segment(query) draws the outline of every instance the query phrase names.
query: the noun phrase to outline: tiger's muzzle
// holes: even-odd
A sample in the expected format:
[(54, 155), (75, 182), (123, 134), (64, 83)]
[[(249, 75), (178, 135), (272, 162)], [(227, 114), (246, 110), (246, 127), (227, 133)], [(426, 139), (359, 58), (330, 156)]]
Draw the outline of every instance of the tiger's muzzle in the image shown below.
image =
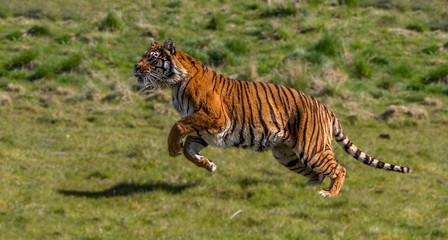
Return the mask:
[(136, 78), (137, 76), (137, 84), (142, 87), (145, 87), (147, 84), (144, 77), (143, 78), (143, 73), (141, 71), (141, 66), (139, 64), (135, 64), (134, 66), (133, 73)]

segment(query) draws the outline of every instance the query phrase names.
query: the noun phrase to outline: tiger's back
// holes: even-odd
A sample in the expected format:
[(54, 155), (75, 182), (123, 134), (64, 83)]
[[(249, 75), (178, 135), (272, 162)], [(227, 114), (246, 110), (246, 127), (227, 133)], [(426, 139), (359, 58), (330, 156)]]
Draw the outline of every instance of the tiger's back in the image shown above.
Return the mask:
[(334, 135), (340, 145), (353, 157), (366, 164), (379, 168), (406, 173), (411, 172), (409, 168), (388, 164), (372, 158), (357, 148), (345, 135), (338, 120), (331, 110), (312, 97), (296, 90), (286, 87), (268, 83), (244, 81), (230, 79), (205, 66), (189, 55), (175, 48), (172, 40), (167, 40), (162, 47), (154, 43), (151, 48), (134, 68), (135, 74), (145, 86), (167, 84), (172, 90), (173, 106), (182, 118), (172, 127), (168, 140), (168, 148), (171, 156), (176, 156), (182, 153), (193, 163), (210, 171), (216, 171), (216, 164), (198, 153), (210, 144), (223, 148), (230, 147), (248, 148), (257, 151), (271, 150), (275, 158), (288, 169), (309, 178), (308, 184), (320, 184), (326, 177), (330, 178), (330, 188), (319, 192), (322, 196), (336, 196), (343, 184), (346, 170), (336, 160), (331, 147), (331, 139)]

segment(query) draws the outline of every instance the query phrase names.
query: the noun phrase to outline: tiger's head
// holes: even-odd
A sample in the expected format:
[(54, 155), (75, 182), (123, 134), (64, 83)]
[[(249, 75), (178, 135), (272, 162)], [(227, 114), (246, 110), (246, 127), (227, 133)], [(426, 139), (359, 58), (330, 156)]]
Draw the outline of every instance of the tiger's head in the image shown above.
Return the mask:
[(180, 82), (186, 75), (186, 69), (185, 71), (176, 57), (177, 53), (174, 42), (170, 39), (164, 40), (163, 46), (158, 45), (155, 40), (151, 40), (151, 45), (149, 50), (144, 54), (142, 59), (138, 63), (134, 65), (134, 74), (138, 81), (138, 85), (144, 89), (158, 89), (175, 85)]

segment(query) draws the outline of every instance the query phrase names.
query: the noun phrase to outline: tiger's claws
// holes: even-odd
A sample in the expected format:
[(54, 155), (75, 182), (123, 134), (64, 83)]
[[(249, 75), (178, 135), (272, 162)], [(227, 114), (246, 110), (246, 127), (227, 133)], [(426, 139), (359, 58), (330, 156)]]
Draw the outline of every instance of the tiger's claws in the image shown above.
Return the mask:
[(317, 193), (320, 195), (324, 197), (324, 198), (328, 197), (332, 197), (330, 193), (329, 192), (324, 190), (321, 190)]
[(214, 164), (214, 163), (210, 161), (210, 164), (208, 168), (206, 169), (213, 173), (216, 171), (216, 164)]

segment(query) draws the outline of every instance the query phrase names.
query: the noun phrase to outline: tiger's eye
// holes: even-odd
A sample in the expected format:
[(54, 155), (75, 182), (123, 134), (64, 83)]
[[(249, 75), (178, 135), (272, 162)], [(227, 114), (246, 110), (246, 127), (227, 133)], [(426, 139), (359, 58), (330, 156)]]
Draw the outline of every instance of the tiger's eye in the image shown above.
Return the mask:
[(153, 62), (156, 61), (157, 57), (153, 55), (154, 56), (150, 56), (148, 59), (149, 62)]

